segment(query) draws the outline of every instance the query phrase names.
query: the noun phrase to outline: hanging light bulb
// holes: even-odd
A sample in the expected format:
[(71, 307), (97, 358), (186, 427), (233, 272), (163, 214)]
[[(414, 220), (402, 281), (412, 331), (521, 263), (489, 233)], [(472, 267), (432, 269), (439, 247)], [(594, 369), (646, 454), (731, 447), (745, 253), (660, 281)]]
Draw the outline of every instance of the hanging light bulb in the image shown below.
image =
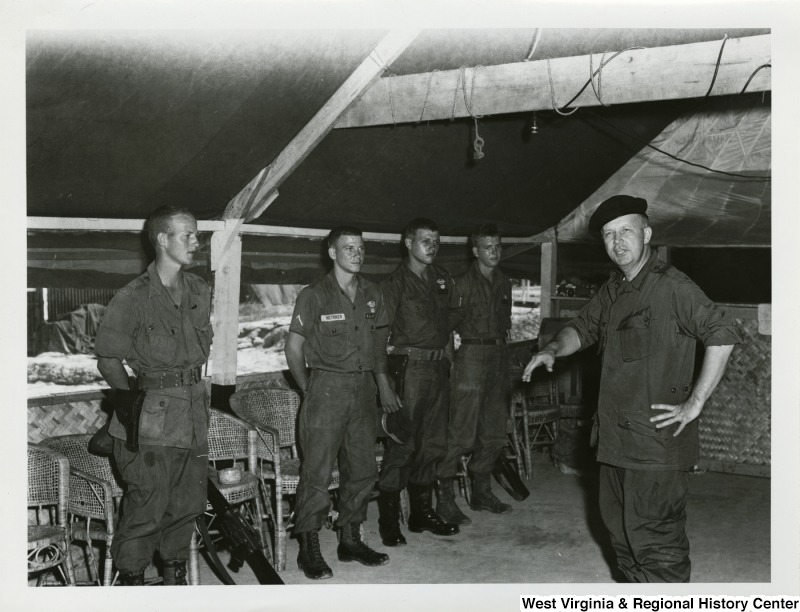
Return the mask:
[(532, 121), (530, 129), (530, 134), (534, 135), (538, 134), (538, 125), (537, 120), (536, 113), (534, 110), (533, 114)]

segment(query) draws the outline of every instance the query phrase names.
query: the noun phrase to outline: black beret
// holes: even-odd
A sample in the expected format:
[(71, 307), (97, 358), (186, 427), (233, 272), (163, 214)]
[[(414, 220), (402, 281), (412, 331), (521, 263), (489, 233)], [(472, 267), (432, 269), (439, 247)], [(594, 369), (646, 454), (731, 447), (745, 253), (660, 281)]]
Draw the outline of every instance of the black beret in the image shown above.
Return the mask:
[(632, 214), (646, 214), (647, 207), (647, 203), (644, 199), (626, 195), (616, 195), (606, 200), (597, 207), (591, 217), (589, 223), (589, 229), (590, 233), (595, 234), (599, 232), (606, 223), (621, 216)]

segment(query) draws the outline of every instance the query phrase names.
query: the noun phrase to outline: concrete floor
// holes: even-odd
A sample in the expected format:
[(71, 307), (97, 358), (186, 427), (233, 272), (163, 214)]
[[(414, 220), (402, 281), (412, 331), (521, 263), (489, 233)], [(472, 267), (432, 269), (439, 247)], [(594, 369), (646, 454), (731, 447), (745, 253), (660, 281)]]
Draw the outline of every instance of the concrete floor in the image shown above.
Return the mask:
[[(596, 511), (596, 478), (561, 474), (543, 453), (535, 453), (533, 467), (534, 479), (527, 483), (532, 495), (523, 502), (515, 502), (494, 482), (494, 490), (502, 500), (513, 505), (513, 513), (501, 515), (469, 511), (462, 498), (459, 505), (473, 520), (471, 525), (463, 527), (459, 535), (447, 538), (409, 533), (402, 525), (408, 546), (389, 549), (380, 544), (377, 522), (377, 503), (371, 503), (366, 529), (368, 544), (390, 555), (390, 564), (370, 569), (357, 563), (340, 563), (336, 556), (336, 534), (327, 528), (321, 531), (322, 553), (335, 574), (332, 579), (318, 582), (307, 580), (296, 564), (298, 541), (289, 538), (286, 569), (280, 576), (289, 585), (327, 584), (433, 584), (474, 583), (487, 584), (610, 583), (614, 581), (603, 528)], [(691, 476), (688, 504), (688, 535), (692, 546), (693, 582), (726, 583), (770, 582), (770, 479), (708, 472)], [(201, 583), (205, 585), (221, 584), (204, 561), (201, 567)], [(246, 566), (234, 578), (237, 584), (258, 584)]]

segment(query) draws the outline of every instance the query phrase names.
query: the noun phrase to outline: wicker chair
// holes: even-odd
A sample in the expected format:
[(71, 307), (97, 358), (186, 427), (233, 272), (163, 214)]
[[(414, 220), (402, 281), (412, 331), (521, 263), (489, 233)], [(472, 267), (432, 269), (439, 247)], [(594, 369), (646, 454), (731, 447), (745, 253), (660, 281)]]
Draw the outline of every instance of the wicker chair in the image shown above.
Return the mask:
[[(300, 467), (295, 436), (297, 414), (300, 404), (300, 396), (289, 388), (258, 386), (238, 391), (231, 396), (230, 403), (233, 412), (256, 428), (258, 432), (257, 451), (260, 477), (265, 495), (272, 498), (273, 515), (275, 519), (277, 569), (282, 572), (286, 564), (286, 533), (289, 526), (283, 504), (285, 496), (296, 494), (299, 478)], [(334, 491), (339, 487), (339, 469), (334, 469), (329, 490)], [(266, 482), (272, 482), (271, 492)]]
[[(118, 511), (123, 492), (113, 472), (109, 459), (91, 454), (88, 450), (88, 444), (92, 434), (74, 434), (45, 439), (41, 444), (66, 456), (70, 463), (70, 491), (68, 508), (70, 517), (71, 540), (85, 543), (85, 550), (89, 560), (88, 569), (90, 579), (95, 583), (110, 586), (113, 580), (113, 562), (110, 550), (114, 535)], [(94, 553), (93, 541), (103, 541), (105, 546), (104, 567), (101, 579), (98, 569), (98, 562)]]
[[(239, 505), (258, 533), (264, 554), (270, 559), (269, 539), (266, 535), (263, 525), (264, 512), (259, 491), (257, 448), (258, 435), (254, 427), (236, 417), (211, 407), (209, 415), (208, 443), (209, 449), (208, 457), (210, 465), (209, 476), (225, 499), (233, 506)], [(240, 481), (233, 483), (221, 483), (217, 477), (217, 468), (224, 466), (229, 467), (243, 467)], [(210, 530), (213, 531), (214, 515), (210, 503), (207, 508)]]
[[(70, 493), (68, 506), (72, 541), (84, 542), (89, 562), (88, 569), (90, 580), (97, 585), (112, 586), (115, 577), (111, 549), (122, 498), (124, 493), (108, 457), (97, 456), (87, 450), (92, 434), (73, 434), (49, 438), (43, 441), (42, 445), (64, 454), (70, 461)], [(199, 584), (196, 541), (194, 537), (190, 547), (189, 580), (192, 585)], [(102, 577), (100, 573), (92, 542), (104, 541), (104, 559)]]
[[(512, 438), (518, 454), (521, 453), (524, 463), (526, 479), (532, 478), (531, 453), (533, 449), (553, 445), (557, 437), (558, 423), (561, 413), (559, 402), (556, 376), (552, 373), (537, 371), (531, 383), (516, 382), (512, 389), (511, 410), (512, 424)], [(518, 377), (511, 379), (519, 381), (522, 372)], [(518, 440), (521, 432), (522, 441)]]
[(67, 516), (67, 502), (69, 495), (69, 462), (65, 456), (50, 449), (36, 445), (28, 445), (27, 455), (28, 469), (27, 497), (29, 513), (28, 536), (28, 574), (38, 574), (37, 585), (41, 585), (48, 570), (58, 570), (66, 585), (75, 586), (75, 576), (72, 559)]

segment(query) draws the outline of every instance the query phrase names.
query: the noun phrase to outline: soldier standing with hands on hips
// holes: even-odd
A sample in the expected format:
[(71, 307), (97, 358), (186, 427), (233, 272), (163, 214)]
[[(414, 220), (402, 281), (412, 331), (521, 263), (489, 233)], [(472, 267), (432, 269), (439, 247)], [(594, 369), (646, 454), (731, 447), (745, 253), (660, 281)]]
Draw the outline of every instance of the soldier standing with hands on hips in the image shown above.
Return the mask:
[[(730, 315), (713, 303), (686, 275), (660, 260), (650, 246), (652, 233), (646, 213), (646, 200), (621, 194), (599, 204), (588, 223), (590, 232), (602, 238), (607, 253), (618, 269), (574, 318), (530, 360), (522, 376), (528, 382), (535, 368), (544, 365), (550, 372), (556, 360), (597, 343), (603, 360), (597, 413), (600, 511), (615, 551), (618, 567), (628, 582), (689, 582), (690, 574), (689, 543), (685, 532), (688, 473), (699, 457), (698, 416), (723, 375), (734, 344), (741, 342)], [(692, 381), (696, 341), (705, 346), (702, 368), (696, 381)]]

